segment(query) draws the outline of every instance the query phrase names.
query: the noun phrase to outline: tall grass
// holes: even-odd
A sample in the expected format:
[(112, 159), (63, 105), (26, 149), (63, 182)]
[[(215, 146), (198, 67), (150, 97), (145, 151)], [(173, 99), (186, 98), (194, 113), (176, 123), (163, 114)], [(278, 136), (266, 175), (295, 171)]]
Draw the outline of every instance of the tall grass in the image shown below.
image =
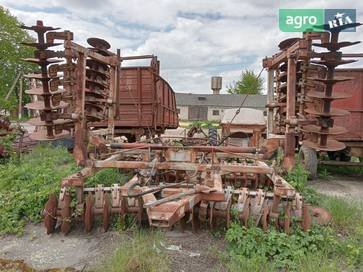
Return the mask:
[(7, 233), (21, 233), (26, 222), (39, 222), (41, 219), (41, 211), (50, 193), (57, 192), (60, 187), (60, 182), (62, 178), (76, 171), (77, 168), (72, 156), (65, 148), (46, 146), (41, 145), (34, 148), (32, 152), (23, 156), (19, 162), (15, 160), (11, 160), (7, 163), (0, 166), (0, 234)]
[(160, 242), (162, 242), (164, 238), (160, 232), (152, 231), (141, 231), (135, 233), (131, 241), (120, 246), (120, 247), (111, 258), (107, 260), (105, 265), (96, 271), (115, 272), (159, 272), (170, 271), (169, 266), (169, 260), (164, 248), (162, 247)]

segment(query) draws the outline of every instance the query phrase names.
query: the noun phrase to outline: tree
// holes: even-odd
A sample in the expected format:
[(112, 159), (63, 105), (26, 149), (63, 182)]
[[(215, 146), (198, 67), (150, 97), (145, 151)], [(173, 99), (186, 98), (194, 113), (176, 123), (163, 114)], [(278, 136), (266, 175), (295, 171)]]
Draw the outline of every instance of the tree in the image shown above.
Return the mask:
[[(28, 47), (21, 44), (23, 42), (34, 42), (34, 39), (24, 30), (20, 28), (21, 23), (19, 22), (17, 18), (11, 15), (8, 10), (1, 6), (0, 7), (0, 109), (10, 110), (15, 109), (18, 103), (18, 93), (17, 89), (20, 83), (18, 83), (8, 99), (4, 99), (9, 91), (15, 79), (19, 73), (26, 74), (35, 69), (35, 65), (22, 61), (21, 58), (32, 57), (33, 55), (34, 48)], [(26, 96), (23, 96), (23, 99), (30, 99)], [(24, 88), (27, 85), (23, 84)]]
[(228, 86), (227, 92), (231, 94), (260, 94), (263, 89), (263, 79), (261, 78), (251, 70), (244, 70), (246, 71), (242, 71), (241, 79)]

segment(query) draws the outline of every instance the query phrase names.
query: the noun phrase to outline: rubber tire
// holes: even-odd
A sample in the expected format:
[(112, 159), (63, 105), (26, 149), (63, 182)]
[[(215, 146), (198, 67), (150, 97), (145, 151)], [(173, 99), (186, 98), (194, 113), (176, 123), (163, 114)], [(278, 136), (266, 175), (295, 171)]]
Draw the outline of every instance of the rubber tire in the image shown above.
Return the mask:
[(218, 133), (216, 128), (209, 128), (208, 131), (208, 136), (209, 144), (212, 146), (216, 146), (218, 143)]
[(299, 157), (300, 161), (303, 165), (305, 169), (309, 172), (309, 179), (315, 179), (317, 175), (318, 160), (317, 156), (317, 152), (313, 149), (302, 145), (299, 151)]
[(347, 162), (351, 161), (350, 151), (347, 147), (346, 149), (338, 151), (334, 151), (328, 152), (328, 156), (330, 160), (339, 161)]

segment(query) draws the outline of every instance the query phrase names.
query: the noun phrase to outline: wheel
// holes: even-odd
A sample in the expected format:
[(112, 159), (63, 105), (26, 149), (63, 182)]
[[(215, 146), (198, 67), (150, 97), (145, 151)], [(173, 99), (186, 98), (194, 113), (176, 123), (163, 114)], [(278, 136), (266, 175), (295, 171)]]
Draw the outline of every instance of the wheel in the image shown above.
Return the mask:
[(305, 169), (309, 172), (309, 179), (314, 179), (317, 175), (317, 169), (318, 163), (317, 152), (313, 149), (302, 145), (299, 151), (299, 157), (300, 161), (303, 165)]
[(50, 234), (54, 232), (56, 223), (57, 221), (57, 212), (58, 204), (57, 197), (55, 194), (51, 194), (50, 196), (49, 194), (49, 198), (45, 205), (44, 212), (44, 226), (46, 227), (47, 233), (48, 234)]
[(350, 149), (348, 148), (343, 149), (345, 150), (337, 151), (332, 151), (328, 152), (328, 156), (330, 160), (338, 161), (349, 162), (351, 159), (350, 153)]
[(344, 162), (349, 162), (351, 161), (350, 148), (345, 148), (345, 149), (340, 151), (340, 160)]
[(217, 129), (215, 128), (209, 128), (208, 131), (208, 140), (210, 145), (215, 146), (218, 144), (218, 136)]

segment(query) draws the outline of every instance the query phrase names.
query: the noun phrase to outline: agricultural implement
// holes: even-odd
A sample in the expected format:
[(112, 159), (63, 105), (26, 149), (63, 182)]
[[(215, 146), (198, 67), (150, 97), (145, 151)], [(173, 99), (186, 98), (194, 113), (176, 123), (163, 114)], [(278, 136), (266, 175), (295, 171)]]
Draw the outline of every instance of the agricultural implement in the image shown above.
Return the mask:
[[(179, 222), (183, 228), (189, 221), (195, 231), (203, 221), (212, 228), (222, 222), (229, 226), (233, 212), (244, 226), (253, 224), (267, 230), (270, 223), (289, 234), (293, 220), (299, 223), (304, 230), (308, 230), (313, 220), (323, 225), (329, 221), (331, 215), (323, 209), (311, 206), (304, 202), (301, 195), (279, 175), (275, 174), (274, 169), (259, 159), (258, 149), (254, 148), (203, 146), (169, 146), (161, 144), (129, 143), (112, 143), (105, 146), (110, 153), (102, 153), (102, 159), (97, 159), (97, 152), (89, 156), (94, 158), (87, 162), (88, 166), (76, 173), (62, 180), (60, 196), (51, 195), (44, 209), (45, 224), (48, 234), (55, 230), (56, 222), (60, 223), (60, 229), (65, 234), (70, 231), (72, 222), (82, 220), (85, 232), (91, 231), (96, 217), (101, 218), (104, 230), (108, 230), (111, 214), (115, 215), (125, 222), (125, 215), (132, 214), (140, 225), (144, 222), (153, 227), (170, 228)], [(124, 184), (114, 184), (108, 187), (101, 185), (85, 189), (86, 178), (103, 168), (135, 169), (133, 177)], [(75, 208), (70, 207), (73, 199), (77, 203)]]
[[(5, 137), (10, 133), (12, 129), (10, 127), (11, 124), (9, 120), (4, 116), (1, 116), (0, 114), (0, 139)], [(1, 143), (0, 145), (0, 157), (4, 156), (5, 154), (5, 148)]]
[[(170, 87), (159, 75), (159, 62), (152, 56), (151, 68), (120, 68), (121, 60), (144, 58), (142, 57), (122, 57), (109, 51), (110, 45), (104, 40), (94, 38), (87, 40), (92, 48), (85, 48), (73, 42), (73, 35), (70, 31), (56, 32), (54, 28), (45, 26), (39, 20), (35, 26), (23, 28), (35, 31), (38, 36), (37, 42), (26, 44), (36, 48), (35, 58), (25, 59), (40, 66), (41, 72), (27, 76), (41, 83), (26, 92), (36, 99), (26, 107), (39, 112), (39, 117), (30, 121), (43, 129), (34, 132), (33, 137), (40, 140), (60, 139), (70, 134), (74, 136), (74, 158), (83, 169), (62, 180), (59, 195), (51, 194), (44, 208), (44, 222), (48, 234), (54, 232), (59, 225), (62, 233), (68, 234), (75, 222), (82, 222), (86, 232), (91, 231), (96, 218), (101, 219), (104, 230), (108, 229), (112, 214), (124, 222), (127, 215), (135, 217), (138, 223), (160, 228), (170, 228), (179, 223), (183, 227), (190, 222), (194, 231), (203, 223), (212, 227), (221, 223), (229, 225), (233, 215), (245, 226), (252, 224), (259, 226), (266, 230), (270, 224), (289, 233), (293, 223), (299, 224), (303, 230), (308, 230), (313, 222), (324, 224), (330, 220), (330, 214), (322, 208), (311, 207), (293, 187), (275, 172), (274, 168), (262, 160), (261, 150), (255, 147), (217, 146), (206, 143), (202, 145), (181, 143), (154, 136), (167, 127), (177, 127), (177, 117), (175, 109), (175, 99)], [(115, 168), (123, 170), (133, 170), (132, 177), (126, 182), (112, 181), (110, 186), (99, 185), (87, 188), (87, 178), (106, 168)], [(138, 126), (144, 129), (146, 120), (151, 120), (152, 127), (146, 126), (151, 133), (140, 132), (149, 136), (145, 142), (121, 143), (116, 140), (124, 128), (129, 133)], [(126, 118), (129, 122), (127, 129), (123, 119), (128, 113), (122, 111), (122, 105), (129, 103), (125, 94), (133, 91), (133, 86), (137, 86), (138, 98), (136, 119)], [(147, 97), (148, 101), (143, 101), (146, 85), (156, 86)], [(47, 48), (64, 45), (63, 51), (52, 51)], [(141, 82), (149, 75), (150, 69), (153, 75), (144, 86)]]
[[(302, 38), (293, 38), (283, 41), (279, 44), (280, 52), (263, 60), (263, 66), (268, 69), (268, 138), (278, 138), (284, 140), (284, 159), (283, 164), (286, 169), (291, 169), (295, 163), (295, 149), (300, 147), (300, 157), (311, 176), (315, 176), (317, 172), (317, 152), (327, 152), (331, 154), (346, 149), (346, 144), (339, 140), (339, 136), (348, 133), (347, 127), (335, 125), (335, 119), (349, 115), (348, 111), (343, 108), (332, 107), (333, 101), (347, 99), (351, 95), (340, 92), (335, 92), (334, 86), (354, 79), (348, 76), (336, 76), (336, 67), (355, 62), (352, 57), (362, 57), (362, 54), (343, 54), (339, 49), (352, 46), (361, 42), (339, 41), (339, 35), (345, 28), (359, 27), (359, 22), (338, 27), (331, 32), (304, 32)], [(313, 47), (320, 48), (319, 52), (314, 51)], [(361, 89), (355, 90), (361, 94)]]

